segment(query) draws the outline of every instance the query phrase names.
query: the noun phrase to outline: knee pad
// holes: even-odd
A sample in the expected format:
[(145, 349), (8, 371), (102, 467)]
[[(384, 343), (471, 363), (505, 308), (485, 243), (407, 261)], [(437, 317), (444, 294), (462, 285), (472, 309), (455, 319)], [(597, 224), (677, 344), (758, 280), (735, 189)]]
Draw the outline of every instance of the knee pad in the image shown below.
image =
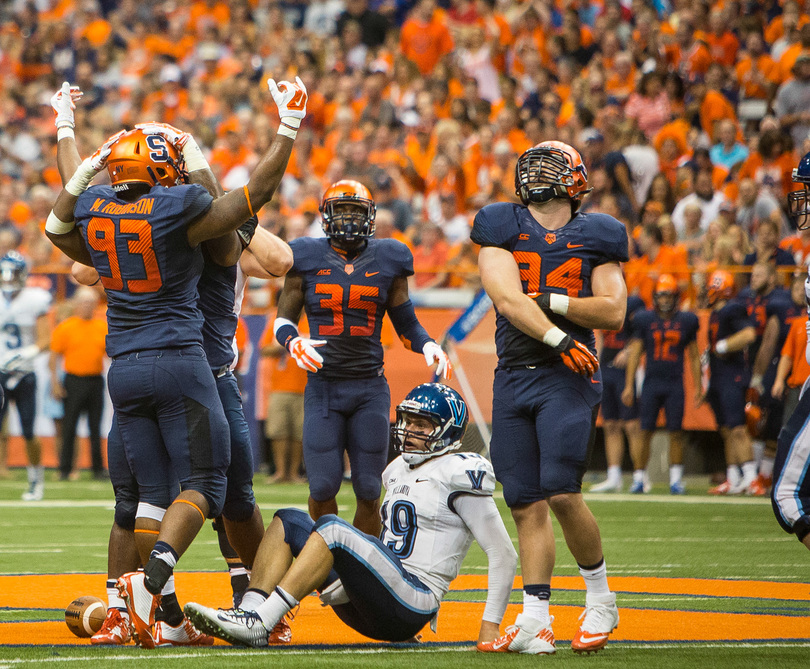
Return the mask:
[(181, 484), (181, 490), (192, 490), (202, 495), (208, 504), (209, 508), (207, 517), (212, 519), (222, 514), (222, 510), (226, 499), (226, 478), (224, 474), (218, 474), (205, 476), (201, 475), (191, 477), (191, 478)]
[(114, 522), (123, 529), (129, 531), (133, 531), (135, 527), (137, 506), (137, 500), (129, 499), (116, 500), (114, 515)]
[(352, 483), (354, 492), (357, 499), (362, 500), (376, 500), (380, 498), (381, 484), (381, 478), (379, 475), (369, 474), (365, 475), (360, 475), (353, 479)]
[(342, 481), (342, 473), (338, 472), (335, 476), (329, 477), (313, 475), (309, 476), (309, 482), (310, 496), (315, 500), (319, 502), (327, 501), (335, 498), (339, 492)]
[(308, 514), (300, 510), (291, 508), (285, 508), (277, 511), (273, 516), (278, 518), (282, 523), (284, 530), (284, 540), (290, 547), (294, 557), (298, 556), (309, 537), (315, 525), (315, 523)]
[(232, 522), (244, 522), (250, 519), (254, 513), (255, 503), (255, 498), (251, 489), (248, 494), (241, 495), (236, 499), (232, 499), (226, 498), (223, 508), (222, 515), (228, 520)]
[(797, 537), (800, 542), (803, 542), (804, 538), (810, 533), (810, 517), (805, 515), (801, 517), (795, 522), (793, 526), (793, 530)]

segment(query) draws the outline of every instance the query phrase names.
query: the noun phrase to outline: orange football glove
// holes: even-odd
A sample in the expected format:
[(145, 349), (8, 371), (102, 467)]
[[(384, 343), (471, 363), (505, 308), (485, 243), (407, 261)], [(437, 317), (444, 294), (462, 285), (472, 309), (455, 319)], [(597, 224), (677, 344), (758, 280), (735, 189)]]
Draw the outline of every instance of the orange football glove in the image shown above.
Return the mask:
[(314, 349), (327, 344), (326, 340), (316, 340), (305, 338), (299, 336), (292, 339), (288, 344), (288, 351), (299, 367), (310, 372), (316, 373), (323, 365), (323, 357)]
[(554, 348), (559, 354), (565, 365), (575, 372), (588, 377), (592, 377), (599, 368), (599, 362), (595, 355), (583, 344), (573, 339), (570, 335), (566, 335), (564, 339)]

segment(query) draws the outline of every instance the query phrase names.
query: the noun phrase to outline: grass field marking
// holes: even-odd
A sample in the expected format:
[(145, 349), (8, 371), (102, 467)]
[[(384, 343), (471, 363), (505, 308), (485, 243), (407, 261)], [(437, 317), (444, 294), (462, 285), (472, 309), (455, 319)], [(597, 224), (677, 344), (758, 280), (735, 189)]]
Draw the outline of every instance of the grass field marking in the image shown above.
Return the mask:
[[(689, 495), (677, 496), (661, 494), (650, 494), (641, 496), (628, 494), (604, 493), (592, 493), (584, 492), (584, 497), (588, 500), (603, 502), (629, 502), (652, 503), (692, 504), (709, 505), (713, 504), (728, 505), (751, 505), (758, 506), (771, 504), (770, 499), (766, 497), (716, 497), (700, 495)], [(500, 493), (496, 492), (495, 497)]]

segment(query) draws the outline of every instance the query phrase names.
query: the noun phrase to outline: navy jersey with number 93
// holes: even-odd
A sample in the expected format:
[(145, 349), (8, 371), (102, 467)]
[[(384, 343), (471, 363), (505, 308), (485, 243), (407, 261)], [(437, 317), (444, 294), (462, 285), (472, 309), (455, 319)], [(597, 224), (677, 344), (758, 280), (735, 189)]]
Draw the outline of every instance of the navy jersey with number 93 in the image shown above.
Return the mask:
[(76, 222), (84, 238), (108, 299), (108, 319), (107, 354), (111, 357), (146, 349), (176, 348), (202, 342), (202, 315), (197, 306), (197, 285), (203, 266), (201, 248), (190, 248), (187, 239), (187, 225), (210, 207), (214, 198), (200, 185), (184, 185), (168, 188), (158, 185), (132, 203), (119, 198), (110, 186), (92, 186), (79, 196), (74, 211)]

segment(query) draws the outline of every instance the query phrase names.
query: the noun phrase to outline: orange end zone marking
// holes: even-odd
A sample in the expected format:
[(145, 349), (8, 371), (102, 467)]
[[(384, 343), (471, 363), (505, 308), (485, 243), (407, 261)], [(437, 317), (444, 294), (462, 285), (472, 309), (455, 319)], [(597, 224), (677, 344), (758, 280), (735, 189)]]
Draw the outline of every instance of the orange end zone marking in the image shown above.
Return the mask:
[[(621, 608), (621, 624), (611, 637), (617, 641), (672, 641), (773, 640), (806, 638), (806, 617), (791, 616)], [(808, 584), (690, 579), (616, 577), (610, 579), (612, 587), (617, 591), (760, 598), (810, 600)], [(14, 608), (63, 608), (78, 595), (94, 595), (105, 599), (105, 574), (0, 576), (0, 606)], [(343, 644), (372, 642), (342, 624), (330, 609), (322, 607), (317, 599), (308, 596), (301, 604), (301, 609), (292, 624), (294, 644)], [(473, 641), (477, 636), (484, 603), (448, 602), (443, 603), (439, 616), (438, 634), (433, 634), (427, 626), (422, 632), (423, 642), (448, 642)], [(40, 644), (44, 645), (59, 644), (89, 645), (89, 640), (74, 637), (63, 622), (0, 623), (0, 645)], [(195, 601), (211, 606), (225, 606), (232, 596), (226, 572), (186, 573), (176, 573), (177, 592), (182, 602)], [(555, 636), (562, 641), (570, 640), (577, 628), (582, 607), (552, 604)], [(462, 575), (453, 583), (453, 590), (486, 589), (486, 576)], [(552, 587), (581, 590), (583, 581), (578, 577), (558, 577), (552, 580)], [(512, 623), (521, 609), (520, 605), (511, 603), (505, 616), (504, 626)], [(515, 587), (520, 588), (520, 581), (516, 578)]]

